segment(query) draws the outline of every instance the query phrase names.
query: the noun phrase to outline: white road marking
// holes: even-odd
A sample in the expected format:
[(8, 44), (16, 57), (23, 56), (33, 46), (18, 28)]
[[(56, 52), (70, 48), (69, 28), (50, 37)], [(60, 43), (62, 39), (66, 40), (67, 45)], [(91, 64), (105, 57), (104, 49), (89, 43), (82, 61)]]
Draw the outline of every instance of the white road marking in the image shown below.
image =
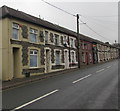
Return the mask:
[(77, 80), (72, 82), (73, 83), (75, 83), (87, 78), (93, 74), (90, 74), (86, 76)]
[(12, 110), (10, 111), (14, 111), (20, 109), (24, 107), (37, 101), (50, 95), (60, 90), (57, 89), (53, 91), (44, 95), (33, 100), (20, 106), (15, 108)]
[(95, 72), (98, 73), (106, 69), (102, 69)]
[(106, 67), (108, 68), (112, 67), (110, 66)]

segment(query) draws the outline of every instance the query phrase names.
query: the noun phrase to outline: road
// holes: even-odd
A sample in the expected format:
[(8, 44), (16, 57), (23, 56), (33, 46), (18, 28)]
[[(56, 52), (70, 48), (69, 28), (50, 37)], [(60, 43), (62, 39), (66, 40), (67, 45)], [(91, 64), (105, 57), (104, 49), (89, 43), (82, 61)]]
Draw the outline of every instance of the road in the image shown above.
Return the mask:
[(7, 90), (2, 92), (3, 96), (3, 109), (10, 109), (14, 111), (18, 109), (118, 109), (118, 70), (119, 70), (118, 66), (119, 60), (114, 60), (111, 62), (109, 62), (102, 64), (97, 65), (93, 67), (87, 68), (64, 74), (55, 76), (54, 77), (43, 80), (29, 84), (19, 87)]

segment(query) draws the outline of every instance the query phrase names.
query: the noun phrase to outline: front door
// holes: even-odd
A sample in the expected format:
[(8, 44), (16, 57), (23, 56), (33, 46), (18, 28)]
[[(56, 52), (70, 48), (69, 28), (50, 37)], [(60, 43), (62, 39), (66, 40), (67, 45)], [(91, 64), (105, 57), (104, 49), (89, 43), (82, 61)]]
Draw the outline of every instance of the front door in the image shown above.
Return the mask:
[(69, 64), (68, 53), (69, 52), (65, 51), (64, 59), (65, 61), (65, 69), (69, 68)]
[(15, 78), (19, 77), (20, 73), (20, 49), (18, 48), (13, 48), (13, 78)]
[(50, 72), (50, 51), (48, 50), (46, 50), (46, 73)]
[(88, 52), (86, 52), (86, 62), (87, 66), (89, 63), (89, 59)]

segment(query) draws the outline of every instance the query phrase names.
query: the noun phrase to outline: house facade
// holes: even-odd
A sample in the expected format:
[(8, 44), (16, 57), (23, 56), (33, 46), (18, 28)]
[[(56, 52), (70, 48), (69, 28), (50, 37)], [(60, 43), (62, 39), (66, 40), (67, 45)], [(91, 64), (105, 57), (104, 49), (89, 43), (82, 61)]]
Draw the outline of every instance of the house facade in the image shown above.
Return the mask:
[(84, 40), (80, 40), (80, 44), (81, 42), (80, 47), (81, 45), (80, 52), (81, 61), (80, 65), (83, 66), (93, 64), (93, 57), (92, 44), (91, 42)]
[(104, 43), (106, 44), (104, 44), (100, 42), (97, 43), (97, 47), (98, 53), (97, 51), (98, 55), (98, 62), (104, 62), (110, 60), (115, 59), (119, 57), (119, 49), (109, 44)]
[[(3, 13), (2, 22), (2, 51), (2, 80), (10, 80), (14, 78), (20, 78), (25, 77), (27, 73), (30, 73), (30, 76), (38, 75), (51, 72), (58, 71), (71, 68), (76, 68), (78, 63), (77, 61), (77, 57), (76, 38), (73, 32), (73, 34), (72, 35), (72, 31), (67, 30), (48, 22), (40, 20), (37, 22), (41, 23), (39, 24), (31, 20), (30, 15), (26, 15), (21, 12), (19, 14), (18, 11), (7, 7), (3, 7), (2, 9)], [(31, 18), (37, 21), (38, 19), (36, 18)], [(29, 18), (24, 18), (24, 16), (26, 16)], [(18, 16), (21, 15), (21, 18)], [(9, 13), (5, 12), (8, 11)]]
[[(17, 10), (15, 10), (6, 6), (0, 7), (0, 11), (2, 11), (2, 16), (0, 16), (1, 33), (0, 40), (0, 55), (2, 59), (1, 61), (0, 67), (2, 71), (0, 75), (0, 79), (4, 81), (13, 79), (14, 78), (21, 78), (31, 76), (39, 75), (52, 72), (66, 70), (66, 69), (77, 68), (78, 66), (78, 59), (80, 59), (80, 67), (105, 61), (117, 58), (119, 54), (119, 52), (117, 48), (110, 45), (107, 45), (99, 41), (90, 38), (81, 34), (79, 34), (79, 40), (77, 37), (77, 33), (74, 32), (70, 30), (35, 17)], [(78, 40), (80, 41), (80, 50), (78, 50)], [(78, 51), (79, 51), (80, 54), (78, 58)]]

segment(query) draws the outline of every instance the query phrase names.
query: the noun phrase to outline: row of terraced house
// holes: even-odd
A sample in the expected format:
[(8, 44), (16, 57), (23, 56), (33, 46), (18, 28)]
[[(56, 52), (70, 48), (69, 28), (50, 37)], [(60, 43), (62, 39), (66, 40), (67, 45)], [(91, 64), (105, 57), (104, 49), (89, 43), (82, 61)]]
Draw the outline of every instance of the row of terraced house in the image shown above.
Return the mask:
[[(64, 70), (74, 68), (78, 68), (78, 59), (80, 59), (80, 67), (85, 67), (86, 65), (95, 64), (102, 62), (108, 61), (112, 59), (118, 58), (119, 54), (119, 49), (107, 43), (104, 43), (81, 34), (79, 34), (79, 38), (77, 38), (77, 33), (67, 29), (38, 18), (35, 17), (20, 11), (10, 8), (6, 6), (2, 6), (0, 10), (2, 14), (0, 18), (0, 23), (2, 28), (0, 38), (0, 44), (2, 44), (0, 48), (0, 52), (2, 56), (1, 64), (2, 68), (1, 78), (3, 81), (15, 79), (13, 78), (21, 78), (26, 77), (26, 74), (30, 74), (30, 76), (38, 75), (52, 72)], [(78, 40), (80, 41), (80, 49), (78, 50)], [(80, 55), (78, 56), (78, 51), (79, 51)]]

